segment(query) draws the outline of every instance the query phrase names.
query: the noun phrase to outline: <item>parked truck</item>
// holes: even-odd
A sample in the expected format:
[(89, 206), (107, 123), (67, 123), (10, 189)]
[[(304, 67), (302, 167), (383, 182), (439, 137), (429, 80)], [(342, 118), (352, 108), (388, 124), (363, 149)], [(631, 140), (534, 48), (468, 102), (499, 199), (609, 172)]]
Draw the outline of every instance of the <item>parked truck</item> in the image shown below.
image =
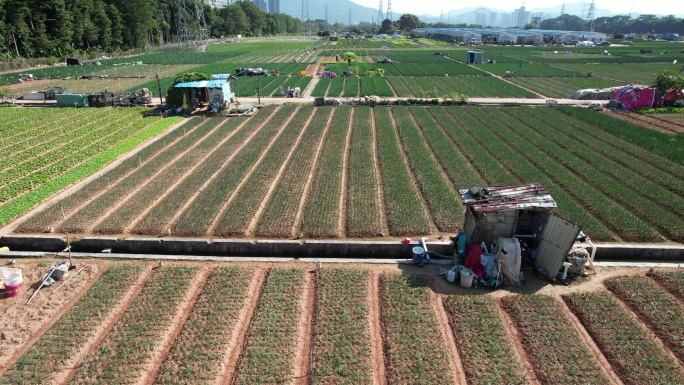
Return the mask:
[(675, 33), (664, 33), (663, 35), (663, 39), (669, 41), (679, 41), (680, 39), (680, 38), (679, 34)]

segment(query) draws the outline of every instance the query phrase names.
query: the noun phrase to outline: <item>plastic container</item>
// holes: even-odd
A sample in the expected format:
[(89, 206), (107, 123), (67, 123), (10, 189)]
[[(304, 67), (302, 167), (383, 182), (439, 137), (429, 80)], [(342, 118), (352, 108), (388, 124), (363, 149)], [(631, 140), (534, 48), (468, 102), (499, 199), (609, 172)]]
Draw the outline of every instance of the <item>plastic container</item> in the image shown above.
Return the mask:
[(465, 232), (461, 231), (459, 231), (458, 235), (457, 246), (457, 250), (458, 254), (463, 254), (465, 253), (466, 241), (466, 236)]
[(447, 273), (447, 281), (452, 283), (455, 282), (456, 276), (456, 272), (452, 270), (448, 270)]
[(5, 297), (8, 298), (17, 296), (19, 293), (19, 284), (13, 285), (9, 285), (5, 282)]
[(471, 270), (462, 270), (461, 273), (460, 283), (462, 287), (466, 287), (468, 288), (472, 286), (473, 278), (474, 276)]
[(415, 248), (414, 246), (412, 250), (413, 254), (413, 259), (415, 263), (423, 263), (424, 259), (424, 255), (425, 251), (422, 247), (416, 246)]

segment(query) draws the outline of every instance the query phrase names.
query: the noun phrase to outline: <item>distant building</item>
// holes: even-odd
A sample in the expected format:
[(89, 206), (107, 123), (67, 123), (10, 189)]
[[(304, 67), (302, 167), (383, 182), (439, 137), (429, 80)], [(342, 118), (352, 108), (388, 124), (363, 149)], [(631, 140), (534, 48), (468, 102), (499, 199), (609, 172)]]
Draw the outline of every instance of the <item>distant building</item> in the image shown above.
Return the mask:
[(512, 14), (512, 19), (514, 26), (518, 27), (522, 27), (526, 24), (528, 24), (531, 20), (531, 14), (528, 10), (527, 12), (525, 7), (524, 5), (519, 8), (520, 9), (515, 9)]
[(204, 0), (204, 3), (210, 5), (215, 8), (221, 8), (227, 5), (229, 5), (231, 4), (231, 0)]
[(487, 13), (478, 11), (475, 15), (475, 24), (483, 26), (487, 26)]
[(496, 12), (489, 12), (488, 19), (488, 25), (491, 26), (498, 26), (498, 13)]
[(280, 0), (269, 0), (268, 2), (269, 8), (268, 12), (271, 14), (280, 13)]
[(498, 25), (504, 27), (509, 27), (513, 24), (511, 20), (511, 14), (505, 13), (499, 13)]
[(268, 12), (267, 3), (265, 0), (253, 0), (253, 1), (258, 8), (264, 12)]

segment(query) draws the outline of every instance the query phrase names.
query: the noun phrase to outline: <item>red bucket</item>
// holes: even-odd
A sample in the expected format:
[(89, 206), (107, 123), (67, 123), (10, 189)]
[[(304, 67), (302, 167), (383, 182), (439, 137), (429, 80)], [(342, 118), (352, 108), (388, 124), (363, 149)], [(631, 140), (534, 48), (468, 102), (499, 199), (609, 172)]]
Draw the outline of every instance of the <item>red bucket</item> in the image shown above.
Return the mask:
[(19, 286), (21, 285), (15, 285), (11, 286), (9, 285), (5, 285), (5, 296), (6, 298), (13, 297), (17, 296), (19, 293)]

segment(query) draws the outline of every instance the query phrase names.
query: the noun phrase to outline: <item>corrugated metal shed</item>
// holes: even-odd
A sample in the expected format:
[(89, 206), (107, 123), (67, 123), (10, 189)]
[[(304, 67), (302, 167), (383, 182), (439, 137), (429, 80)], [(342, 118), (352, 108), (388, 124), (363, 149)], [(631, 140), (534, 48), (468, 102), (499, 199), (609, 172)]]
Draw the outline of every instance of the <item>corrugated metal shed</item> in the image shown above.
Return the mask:
[(174, 86), (174, 88), (215, 88), (219, 89), (223, 87), (228, 81), (227, 79), (215, 79), (211, 80), (205, 80), (179, 83)]
[(544, 187), (537, 183), (530, 183), (526, 184), (511, 186), (496, 186), (483, 188), (481, 193), (471, 193), (471, 189), (460, 189), (459, 192), (464, 203), (472, 208), (476, 212), (491, 212), (498, 211), (540, 209), (551, 209), (557, 207), (556, 202)]

